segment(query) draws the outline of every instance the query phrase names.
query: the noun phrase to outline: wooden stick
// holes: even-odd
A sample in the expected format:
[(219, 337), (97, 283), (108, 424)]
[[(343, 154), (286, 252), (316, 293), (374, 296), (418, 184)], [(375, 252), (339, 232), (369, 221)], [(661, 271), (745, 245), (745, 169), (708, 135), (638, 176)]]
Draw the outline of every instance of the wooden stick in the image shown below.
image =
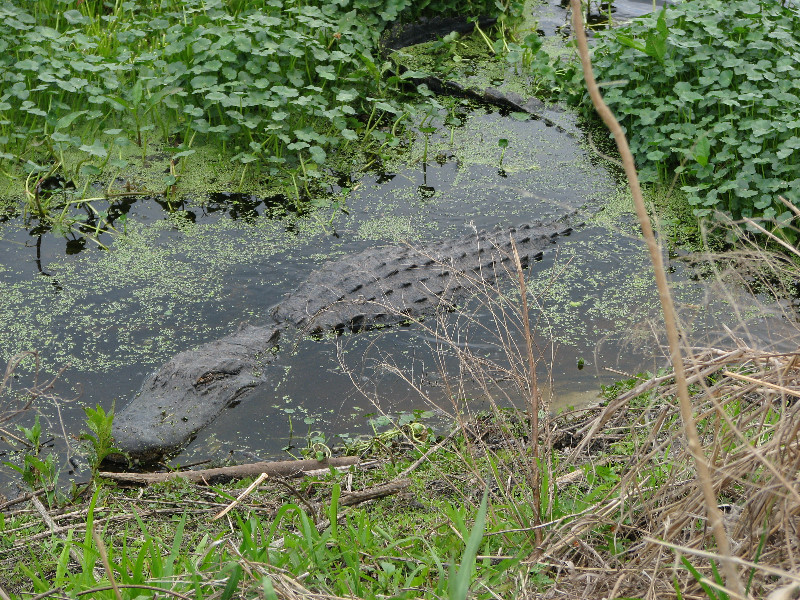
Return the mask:
[[(31, 502), (47, 525), (53, 535), (57, 535), (66, 541), (66, 537), (57, 532), (58, 528), (36, 495), (35, 494), (30, 498)], [(67, 542), (69, 545), (69, 553), (72, 559), (79, 565), (83, 565), (83, 556), (73, 544)]]
[(625, 173), (628, 180), (640, 226), (649, 251), (659, 294), (674, 373), (681, 416), (689, 449), (696, 466), (698, 488), (704, 498), (705, 508), (711, 530), (715, 538), (725, 580), (730, 589), (730, 594), (740, 599), (746, 598), (745, 589), (732, 558), (731, 545), (724, 527), (722, 511), (717, 507), (717, 498), (713, 485), (710, 465), (702, 447), (689, 393), (679, 332), (679, 325), (664, 267), (662, 254), (654, 234), (643, 198), (635, 165), (624, 131), (614, 115), (604, 101), (594, 77), (582, 15), (580, 0), (570, 0), (571, 5), (573, 30), (588, 91), (598, 114), (612, 133), (623, 161)]
[(791, 389), (741, 374), (735, 373), (726, 370), (722, 373), (729, 377), (755, 384), (758, 386), (765, 387), (800, 398), (800, 391)]
[(345, 492), (341, 494), (339, 502), (340, 506), (352, 506), (366, 501), (383, 497), (397, 493), (407, 488), (411, 485), (411, 480), (407, 479), (397, 479), (387, 483), (375, 485), (364, 490), (349, 492)]
[(264, 473), (271, 477), (290, 477), (304, 474), (308, 471), (354, 465), (360, 462), (360, 457), (337, 457), (321, 461), (313, 460), (301, 460), (262, 462), (201, 470), (164, 473), (127, 473), (99, 472), (100, 477), (120, 482), (143, 485), (157, 483), (182, 478), (194, 483), (209, 484), (239, 478), (254, 477)]
[(232, 502), (225, 508), (216, 515), (214, 516), (212, 520), (217, 520), (229, 512), (257, 487), (268, 477), (267, 473), (262, 472), (256, 480), (251, 484)]
[(0, 505), (0, 512), (4, 511), (8, 508), (17, 504), (23, 503), (29, 501), (32, 497), (37, 496), (49, 492), (53, 490), (52, 486), (51, 488), (42, 488), (33, 492), (22, 495), (14, 499), (6, 501)]

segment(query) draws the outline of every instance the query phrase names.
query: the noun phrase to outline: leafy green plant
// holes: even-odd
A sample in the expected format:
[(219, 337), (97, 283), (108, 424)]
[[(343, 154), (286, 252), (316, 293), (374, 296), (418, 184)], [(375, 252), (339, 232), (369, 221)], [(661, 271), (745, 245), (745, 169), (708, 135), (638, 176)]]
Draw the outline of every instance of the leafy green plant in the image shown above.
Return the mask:
[(103, 460), (112, 453), (122, 452), (113, 445), (112, 429), (114, 414), (113, 408), (107, 412), (99, 405), (95, 409), (84, 407), (87, 419), (86, 423), (90, 430), (81, 434), (80, 439), (89, 442), (89, 463), (93, 474), (96, 474)]
[(34, 419), (34, 425), (28, 428), (22, 425), (16, 425), (18, 431), (23, 434), (23, 435), (30, 445), (31, 454), (38, 455), (42, 448), (41, 436), (42, 430), (38, 413)]
[(174, 166), (191, 161), (192, 143), (212, 146), (241, 170), (238, 183), (275, 178), (299, 203), (307, 202), (326, 175), (321, 167), (355, 141), (365, 148), (397, 144), (397, 127), (414, 108), (404, 103), (400, 90), (401, 76), (384, 77), (390, 69), (377, 58), (380, 33), (395, 20), (414, 20), (426, 14), (518, 15), (519, 3), (484, 0), (414, 3), (409, 0), (356, 0), (332, 3), (319, 0), (256, 0), (249, 2), (224, 2), (220, 0), (165, 0), (145, 9), (127, 2), (110, 3), (101, 10), (92, 2), (83, 2), (67, 10), (61, 2), (38, 0), (24, 3), (10, 0), (0, 7), (0, 176), (10, 179), (9, 192), (26, 199), (42, 222), (55, 206), (40, 194), (38, 183), (58, 174), (66, 184), (56, 200), (63, 214), (52, 229), (64, 232), (79, 231), (96, 216), (95, 231), (108, 231), (99, 211), (85, 201), (91, 186), (101, 181), (109, 199), (122, 191), (113, 189), (114, 180), (126, 181), (136, 176), (135, 149), (143, 164), (151, 159), (150, 149), (170, 156), (169, 173), (163, 178), (167, 195), (175, 196), (180, 177)]
[(604, 98), (624, 126), (643, 181), (671, 181), (675, 176), (699, 218), (721, 209), (736, 218), (753, 217), (786, 222), (791, 215), (778, 200), (779, 194), (799, 203), (800, 167), (800, 102), (793, 65), (800, 50), (800, 13), (797, 8), (763, 0), (683, 2), (617, 30), (599, 33), (592, 61), (599, 81), (605, 81)]
[(504, 155), (506, 150), (508, 146), (508, 138), (500, 138), (498, 141), (498, 146), (501, 150), (499, 162), (499, 168), (502, 169), (503, 165)]
[[(730, 596), (722, 590), (712, 586), (707, 583), (707, 579), (700, 572), (685, 556), (680, 556), (681, 561), (690, 572), (692, 576), (700, 585), (710, 600), (729, 600)], [(715, 561), (711, 560), (711, 565), (714, 582), (719, 586), (723, 588), (725, 583), (716, 565)]]
[[(2, 463), (20, 474), (24, 483), (31, 489), (46, 488), (51, 489), (59, 477), (54, 454), (48, 453), (45, 457), (40, 457), (42, 449), (42, 429), (38, 415), (36, 415), (32, 427), (17, 425), (17, 430), (22, 433), (29, 446), (24, 452), (21, 465), (10, 462)], [(48, 500), (52, 499), (53, 493), (48, 491)]]
[(326, 438), (323, 432), (309, 430), (307, 437), (307, 447), (302, 449), (301, 454), (306, 458), (311, 458), (320, 461), (330, 457), (332, 452), (330, 448), (327, 444)]
[(488, 489), (483, 494), (482, 501), (476, 516), (474, 524), (467, 541), (458, 571), (455, 570), (455, 563), (451, 564), (447, 593), (448, 593), (448, 600), (465, 600), (471, 583), (475, 560), (484, 535), (487, 509)]
[(46, 488), (50, 488), (54, 485), (58, 478), (58, 471), (53, 454), (48, 454), (44, 459), (29, 453), (25, 453), (23, 460), (23, 465), (21, 466), (6, 462), (5, 464), (19, 473), (22, 477), (23, 482), (31, 489)]

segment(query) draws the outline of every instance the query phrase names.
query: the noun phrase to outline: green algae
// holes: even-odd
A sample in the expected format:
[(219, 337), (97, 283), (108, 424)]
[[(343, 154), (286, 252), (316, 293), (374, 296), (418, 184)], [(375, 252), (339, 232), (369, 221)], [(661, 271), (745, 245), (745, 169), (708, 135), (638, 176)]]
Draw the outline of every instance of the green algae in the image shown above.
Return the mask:
[(538, 90), (536, 81), (528, 74), (520, 63), (509, 63), (506, 59), (506, 55), (492, 56), (485, 41), (476, 32), (470, 35), (458, 37), (449, 42), (440, 40), (409, 46), (395, 52), (391, 55), (392, 60), (406, 69), (435, 76), (443, 81), (454, 81), (470, 89), (484, 90), (490, 87), (498, 88), (505, 92), (514, 92), (527, 97), (534, 96)]
[[(228, 280), (234, 267), (244, 265), (260, 268), (277, 254), (305, 243), (321, 229), (312, 221), (300, 224), (300, 234), (288, 233), (281, 221), (259, 220), (254, 223), (243, 223), (224, 217), (215, 223), (195, 224), (183, 216), (175, 215), (163, 221), (129, 224), (127, 234), (117, 238), (111, 250), (85, 252), (77, 257), (59, 259), (47, 265), (50, 276), (6, 284), (0, 300), (0, 345), (7, 357), (21, 351), (35, 349), (41, 351), (46, 367), (53, 368), (69, 363), (73, 370), (103, 371), (135, 363), (153, 365), (182, 350), (210, 337), (218, 336), (233, 323), (246, 319), (265, 320), (266, 316), (237, 307), (236, 314), (226, 316), (231, 296), (240, 290)], [(206, 324), (212, 320), (224, 323), (213, 328)], [(61, 289), (54, 293), (52, 281), (57, 281)]]
[(355, 235), (356, 239), (371, 240), (387, 240), (396, 242), (409, 241), (419, 239), (420, 234), (413, 225), (413, 219), (406, 217), (392, 215), (371, 219), (367, 219), (360, 224)]

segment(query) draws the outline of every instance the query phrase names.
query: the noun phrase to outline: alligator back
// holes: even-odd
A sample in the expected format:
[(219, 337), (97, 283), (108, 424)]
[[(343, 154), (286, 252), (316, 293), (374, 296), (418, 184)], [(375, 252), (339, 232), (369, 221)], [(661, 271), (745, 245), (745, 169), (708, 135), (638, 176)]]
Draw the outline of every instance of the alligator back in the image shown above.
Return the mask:
[(394, 324), (433, 313), (441, 304), (450, 305), (456, 300), (475, 292), (482, 285), (492, 283), (513, 264), (511, 240), (515, 243), (523, 268), (554, 243), (554, 237), (569, 234), (570, 228), (559, 223), (537, 224), (501, 230), (473, 233), (463, 237), (419, 246), (401, 245), (372, 248), (325, 265), (313, 273), (294, 291), (273, 309), (273, 318), (279, 326), (290, 325), (312, 333), (328, 331), (358, 331), (382, 325)]

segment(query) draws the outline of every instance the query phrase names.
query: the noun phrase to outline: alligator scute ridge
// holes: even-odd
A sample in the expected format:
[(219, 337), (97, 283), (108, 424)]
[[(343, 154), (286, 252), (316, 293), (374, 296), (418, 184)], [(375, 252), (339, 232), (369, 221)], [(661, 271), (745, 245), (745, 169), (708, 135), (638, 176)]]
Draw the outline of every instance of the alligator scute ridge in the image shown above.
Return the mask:
[(418, 246), (404, 245), (379, 246), (324, 264), (271, 310), (272, 323), (263, 326), (245, 325), (232, 334), (178, 354), (149, 376), (131, 402), (116, 415), (113, 426), (114, 445), (135, 460), (151, 461), (179, 450), (226, 408), (236, 403), (252, 388), (268, 380), (269, 366), (274, 359), (278, 340), (283, 332), (297, 330), (307, 333), (358, 331), (378, 326), (395, 324), (434, 313), (442, 305), (450, 308), (456, 300), (475, 292), (481, 285), (494, 284), (498, 274), (510, 266), (512, 238), (523, 268), (553, 245), (556, 237), (568, 234), (572, 228), (560, 221), (470, 233), (465, 236)]

